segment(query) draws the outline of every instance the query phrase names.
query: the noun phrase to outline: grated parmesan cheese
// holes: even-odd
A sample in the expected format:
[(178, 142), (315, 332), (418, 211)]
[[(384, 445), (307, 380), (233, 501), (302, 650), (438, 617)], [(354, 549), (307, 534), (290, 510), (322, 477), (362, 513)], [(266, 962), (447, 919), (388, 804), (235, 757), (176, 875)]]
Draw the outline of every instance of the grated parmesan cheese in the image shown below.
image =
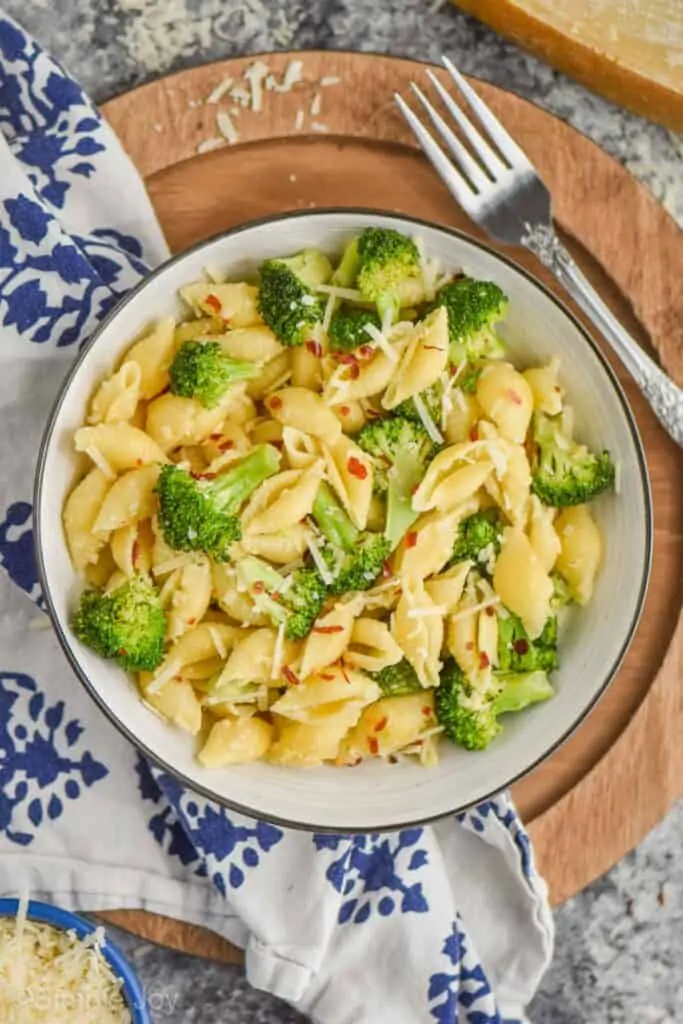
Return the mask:
[(323, 88), (329, 87), (341, 83), (342, 79), (337, 76), (325, 76), (319, 80), (319, 85)]
[(418, 395), (414, 395), (413, 400), (417, 413), (431, 440), (437, 444), (443, 444), (445, 439), (431, 417), (422, 398)]
[(283, 657), (286, 621), (282, 621), (278, 629), (271, 668), (271, 679), (275, 679), (279, 678)]
[(303, 127), (305, 115), (303, 109), (298, 109), (295, 120), (295, 131), (301, 131)]
[(309, 533), (307, 537), (307, 545), (313, 560), (325, 584), (329, 586), (333, 582), (333, 577), (313, 536)]
[(435, 605), (428, 607), (415, 607), (408, 610), (408, 618), (422, 618), (434, 616), (443, 617), (447, 614), (448, 609), (444, 606)]
[(116, 473), (97, 447), (91, 445), (86, 448), (85, 452), (92, 461), (103, 474), (108, 479), (112, 480), (116, 479)]
[(161, 562), (152, 568), (152, 575), (159, 576), (174, 572), (177, 569), (181, 569), (195, 561), (195, 556), (190, 553), (181, 553), (165, 562)]
[(328, 125), (314, 120), (311, 124), (311, 131), (318, 133), (328, 133), (329, 129)]
[(220, 658), (224, 660), (227, 658), (227, 649), (220, 631), (215, 625), (209, 624), (208, 629), (209, 635), (210, 635), (217, 653)]
[(461, 611), (454, 614), (450, 617), (451, 622), (460, 620), (471, 616), (489, 607), (495, 606), (500, 603), (500, 599), (496, 594), (488, 599), (464, 609)]
[(17, 918), (0, 918), (0, 1021), (22, 1024), (131, 1024), (131, 1016), (122, 991), (122, 983), (113, 972), (102, 953), (104, 933), (101, 927), (85, 940), (79, 939), (73, 931), (64, 931), (45, 924), (26, 919), (27, 901), (21, 899)]
[(229, 113), (223, 110), (219, 110), (216, 115), (216, 123), (219, 131), (223, 137), (227, 140), (230, 145), (234, 145), (238, 142), (240, 137), (238, 132)]
[(250, 106), (252, 99), (251, 91), (239, 84), (230, 90), (230, 97), (240, 106), (246, 108)]
[(265, 80), (268, 76), (269, 70), (268, 66), (261, 61), (256, 61), (247, 70), (242, 77), (249, 83), (251, 95), (250, 98), (250, 105), (253, 112), (260, 113), (263, 108), (263, 89)]
[(365, 324), (365, 329), (368, 334), (385, 355), (394, 363), (398, 362), (398, 356), (395, 350), (388, 340), (384, 333), (371, 323)]
[(336, 305), (336, 299), (334, 295), (329, 295), (327, 299), (322, 324), (322, 331), (327, 334), (329, 330), (332, 318), (334, 314)]
[(310, 107), (310, 115), (313, 117), (317, 117), (320, 115), (322, 108), (322, 96), (320, 92), (317, 92), (314, 97)]
[(363, 295), (357, 289), (346, 288), (330, 285), (320, 284), (316, 290), (321, 293), (350, 301), (363, 302)]
[(171, 659), (160, 666), (155, 675), (152, 681), (147, 688), (147, 693), (152, 695), (157, 693), (171, 680), (181, 672), (183, 666), (181, 661), (177, 659)]
[(206, 99), (206, 104), (217, 104), (227, 93), (233, 85), (234, 81), (233, 77), (226, 77), (216, 86)]

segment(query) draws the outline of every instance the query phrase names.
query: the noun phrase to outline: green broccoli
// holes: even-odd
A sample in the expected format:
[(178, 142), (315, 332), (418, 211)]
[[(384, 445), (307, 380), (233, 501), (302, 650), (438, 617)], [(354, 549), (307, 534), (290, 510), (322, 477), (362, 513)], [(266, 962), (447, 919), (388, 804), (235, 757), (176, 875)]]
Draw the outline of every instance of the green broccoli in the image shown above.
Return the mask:
[(372, 325), (378, 329), (382, 326), (379, 317), (374, 311), (356, 308), (349, 306), (342, 306), (334, 315), (331, 321), (328, 335), (332, 351), (353, 351), (362, 345), (370, 343), (371, 339), (366, 329), (366, 325)]
[(474, 513), (461, 521), (458, 526), (453, 549), (451, 564), (466, 560), (478, 561), (481, 554), (492, 546), (496, 554), (500, 551), (502, 528), (501, 518), (498, 510), (493, 508)]
[(457, 386), (465, 393), (471, 395), (476, 394), (478, 383), (484, 366), (473, 364), (468, 364), (462, 374), (458, 377)]
[(338, 287), (351, 288), (355, 286), (359, 267), (358, 243), (359, 239), (357, 235), (345, 246), (341, 261), (333, 273), (331, 280), (331, 284)]
[(163, 659), (166, 617), (159, 599), (158, 591), (146, 575), (136, 575), (108, 594), (93, 590), (86, 591), (82, 594), (79, 607), (73, 619), (73, 628), (77, 637), (102, 657), (113, 659), (127, 671), (153, 671)]
[(553, 586), (553, 595), (551, 599), (551, 610), (558, 612), (570, 605), (573, 601), (568, 584), (559, 573), (550, 573)]
[(268, 445), (261, 445), (254, 448), (246, 457), (212, 480), (195, 478), (192, 474), (172, 465), (162, 467), (156, 489), (159, 495), (159, 520), (166, 543), (175, 550), (184, 551), (199, 550), (211, 555), (216, 561), (228, 561), (231, 545), (241, 537), (241, 524), (237, 513), (244, 502), (259, 485), (278, 470), (280, 457), (276, 449)]
[[(356, 285), (364, 300), (374, 303), (381, 319), (390, 315), (392, 322), (397, 319), (401, 306), (414, 303), (422, 287), (422, 276), (418, 248), (411, 239), (395, 230), (383, 228), (366, 228), (357, 239), (357, 264)], [(352, 259), (345, 255), (344, 259)]]
[(383, 697), (403, 696), (421, 691), (423, 688), (411, 664), (405, 658), (395, 664), (386, 667), (371, 674), (380, 687)]
[(464, 277), (445, 285), (439, 290), (432, 307), (445, 306), (448, 313), (450, 344), (449, 357), (452, 364), (459, 364), (464, 360), (475, 361), (481, 359), (499, 358), (504, 353), (504, 347), (493, 326), (505, 315), (508, 299), (495, 283)]
[(259, 374), (260, 368), (258, 364), (233, 359), (227, 356), (218, 342), (189, 341), (181, 345), (170, 367), (170, 391), (176, 395), (197, 400), (206, 408), (212, 408), (216, 406), (226, 391), (235, 383), (253, 378)]
[(268, 615), (275, 626), (286, 623), (285, 636), (289, 639), (301, 639), (308, 635), (323, 606), (327, 589), (318, 571), (314, 569), (299, 569), (284, 577), (266, 562), (248, 555), (237, 563), (237, 579), (249, 592), (257, 609)]
[(313, 517), (326, 542), (320, 551), (333, 576), (329, 589), (332, 594), (367, 590), (373, 585), (383, 569), (384, 563), (390, 552), (390, 543), (383, 535), (370, 531), (359, 531), (354, 525), (341, 507), (327, 484), (321, 483), (313, 507)]
[(426, 471), (428, 465), (437, 453), (437, 448), (422, 424), (399, 416), (386, 416), (368, 422), (355, 437), (355, 441), (361, 449), (371, 456), (373, 467), (373, 485), (376, 492), (382, 494), (387, 491), (389, 482), (388, 474), (400, 453), (409, 453), (420, 468), (422, 477)]
[(539, 412), (534, 418), (532, 430), (533, 447), (532, 466), (532, 490), (545, 505), (556, 507), (579, 505), (589, 502), (602, 492), (613, 485), (615, 476), (615, 467), (608, 450), (596, 454), (571, 439), (566, 433), (564, 416), (551, 417)]
[(307, 333), (323, 319), (323, 304), (317, 294), (318, 286), (327, 282), (331, 275), (331, 267), (326, 257), (316, 250), (308, 249), (290, 258), (270, 259), (263, 263), (260, 269), (260, 284), (258, 307), (260, 315), (282, 343), (288, 346), (302, 345)]
[(558, 639), (557, 618), (553, 615), (548, 619), (540, 636), (532, 641), (528, 635), (520, 619), (508, 611), (505, 617), (499, 615), (498, 628), (498, 667), (501, 672), (532, 672), (539, 671), (550, 672), (557, 669), (559, 663), (557, 647)]
[(520, 711), (533, 704), (548, 699), (555, 694), (545, 672), (539, 670), (523, 673), (503, 673), (491, 676), (483, 693), (474, 687), (453, 659), (448, 659), (444, 666), (435, 696), (435, 707), (437, 719), (444, 728), (445, 735), (454, 743), (471, 751), (486, 749), (503, 728), (497, 719), (502, 714)]

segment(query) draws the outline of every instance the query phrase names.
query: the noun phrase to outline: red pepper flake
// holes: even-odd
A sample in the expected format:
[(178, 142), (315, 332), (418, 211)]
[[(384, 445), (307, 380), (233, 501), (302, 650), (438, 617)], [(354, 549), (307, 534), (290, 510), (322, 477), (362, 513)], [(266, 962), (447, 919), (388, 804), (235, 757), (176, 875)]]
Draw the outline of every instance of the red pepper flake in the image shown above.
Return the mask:
[(516, 640), (513, 644), (513, 648), (516, 654), (521, 655), (525, 655), (529, 650), (529, 644), (527, 640), (523, 638)]
[(344, 663), (339, 663), (340, 670), (347, 684), (351, 685), (351, 681), (349, 677), (343, 664)]
[(361, 358), (366, 359), (364, 360), (370, 359), (374, 356), (375, 352), (375, 348), (369, 344), (365, 344), (360, 347), (358, 351)]
[(278, 396), (273, 396), (268, 400), (267, 404), (271, 410), (279, 410), (282, 406), (282, 401)]
[(357, 362), (353, 362), (349, 367), (349, 375), (350, 379), (354, 380), (359, 378), (360, 374), (360, 368)]
[(341, 625), (330, 625), (326, 626), (321, 626), (313, 627), (313, 632), (327, 635), (328, 634), (333, 634), (343, 632), (344, 627)]
[(493, 617), (495, 613), (494, 607), (492, 605), (488, 605), (485, 609), (485, 614), (490, 617)]
[(336, 677), (332, 674), (326, 673), (320, 673), (320, 677), (325, 680), (328, 681), (334, 681)]
[(353, 365), (357, 363), (357, 360), (356, 356), (350, 353), (345, 353), (341, 352), (336, 354), (336, 360), (340, 363), (346, 365)]
[(139, 457), (135, 459), (135, 462), (136, 466), (141, 466), (143, 465), (143, 461), (141, 457), (140, 459)]
[(187, 624), (191, 626), (195, 624), (197, 620), (196, 617), (192, 617), (187, 619)]
[(483, 670), (489, 667), (490, 663), (490, 660), (486, 652), (480, 652), (479, 657), (479, 667)]
[(223, 435), (219, 432), (217, 433), (213, 433), (209, 435), (209, 439), (212, 440), (216, 441), (220, 441)]
[(210, 480), (215, 479), (218, 473), (212, 472), (206, 472), (199, 475), (200, 479)]
[(423, 350), (432, 350), (440, 352), (444, 352), (444, 349), (438, 346), (428, 345), (423, 345)]
[(431, 717), (432, 713), (432, 708), (429, 706), (423, 706), (422, 708), (422, 712), (425, 717)]
[(377, 755), (379, 751), (379, 741), (374, 737), (370, 737), (368, 740), (368, 747), (372, 755)]
[(265, 586), (264, 588), (264, 583), (260, 581), (256, 581), (252, 587), (252, 593), (258, 595), (264, 592)]
[(344, 416), (348, 416), (351, 412), (351, 408), (347, 405), (343, 405), (339, 407), (339, 411), (340, 415)]
[(347, 464), (347, 468), (350, 474), (360, 480), (365, 480), (368, 475), (368, 469), (359, 459), (352, 455), (348, 460)]
[(472, 641), (468, 641), (465, 645), (466, 649), (470, 651), (474, 649), (474, 644)]
[(219, 298), (215, 294), (211, 293), (212, 294), (207, 295), (205, 300), (205, 304), (209, 306), (216, 314), (220, 313), (222, 309), (222, 304)]
[(420, 483), (416, 483), (411, 489), (411, 495), (415, 495), (419, 489)]
[(392, 754), (393, 755), (389, 755), (388, 760), (390, 764), (394, 765), (398, 763), (399, 763), (399, 761), (398, 757)]
[(116, 652), (118, 656), (121, 656), (126, 657), (128, 654), (127, 650), (123, 648), (121, 648)]
[(277, 603), (281, 603), (283, 599), (282, 594), (278, 593), (280, 592), (274, 591), (271, 596), (271, 599)]
[(221, 442), (218, 446), (220, 451), (226, 451), (234, 448), (234, 442), (228, 439)]
[(561, 393), (561, 389), (560, 386), (556, 385), (553, 387), (553, 391), (557, 393)]
[(139, 558), (140, 552), (140, 547), (139, 543), (136, 539), (132, 545), (131, 558), (132, 564), (135, 569)]
[(288, 666), (284, 665), (281, 669), (282, 674), (289, 683), (294, 686), (299, 685), (300, 681), (296, 675)]
[(511, 388), (506, 391), (507, 396), (513, 404), (522, 405), (523, 401), (520, 394)]
[(406, 536), (405, 545), (406, 549), (411, 549), (415, 547), (418, 539), (418, 535), (417, 531), (410, 531)]
[(390, 579), (393, 574), (392, 569), (388, 561), (384, 561), (382, 568), (382, 572), (381, 574), (384, 579)]
[(469, 436), (470, 441), (478, 441), (478, 428), (476, 424), (471, 428)]
[(382, 414), (378, 411), (370, 407), (364, 410), (367, 420), (371, 420), (375, 419), (380, 418)]
[(322, 346), (317, 341), (310, 340), (305, 343), (306, 350), (319, 359), (322, 355)]
[(388, 723), (388, 717), (383, 717), (375, 724), (374, 729), (375, 732), (379, 732), (383, 731), (386, 727)]

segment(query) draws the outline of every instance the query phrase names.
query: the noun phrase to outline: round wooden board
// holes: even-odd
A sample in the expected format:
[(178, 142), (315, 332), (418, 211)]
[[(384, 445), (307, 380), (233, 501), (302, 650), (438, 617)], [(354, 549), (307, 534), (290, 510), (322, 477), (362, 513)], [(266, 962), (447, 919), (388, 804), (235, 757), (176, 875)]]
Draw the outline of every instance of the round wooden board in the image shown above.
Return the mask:
[[(241, 142), (198, 157), (197, 145), (215, 134), (216, 106), (202, 102), (225, 77), (239, 78), (250, 61), (232, 60), (184, 72), (138, 89), (107, 104), (104, 111), (143, 175), (173, 251), (245, 220), (296, 207), (350, 205), (402, 211), (476, 233), (416, 149), (391, 100), (394, 90), (406, 93), (411, 79), (426, 85), (424, 66), (410, 61), (366, 55), (312, 52), (303, 55), (305, 81), (289, 94), (267, 93), (262, 113), (243, 112), (239, 119)], [(683, 587), (683, 460), (621, 368), (616, 367), (634, 408), (647, 450), (655, 503), (655, 552), (651, 587), (640, 628), (617, 679), (593, 713), (565, 746), (514, 789), (515, 800), (531, 830), (538, 860), (555, 904), (573, 895), (637, 844), (683, 792), (683, 695), (679, 685), (683, 631), (679, 621)], [(680, 286), (683, 275), (683, 237), (672, 220), (626, 171), (579, 133), (515, 95), (478, 83), (479, 89), (538, 166), (554, 194), (557, 219), (577, 257), (618, 314), (645, 346), (653, 346), (670, 372), (683, 383), (683, 309)], [(236, 951), (207, 933), (137, 912), (120, 910), (107, 919), (164, 944), (232, 961)], [(298, 109), (307, 112), (317, 91), (324, 95), (318, 119), (330, 132), (315, 134), (294, 128)], [(282, 54), (265, 57), (273, 71), (281, 76), (292, 55)], [(555, 287), (532, 257), (516, 250), (512, 254)], [(341, 83), (318, 90), (321, 77), (340, 77)]]

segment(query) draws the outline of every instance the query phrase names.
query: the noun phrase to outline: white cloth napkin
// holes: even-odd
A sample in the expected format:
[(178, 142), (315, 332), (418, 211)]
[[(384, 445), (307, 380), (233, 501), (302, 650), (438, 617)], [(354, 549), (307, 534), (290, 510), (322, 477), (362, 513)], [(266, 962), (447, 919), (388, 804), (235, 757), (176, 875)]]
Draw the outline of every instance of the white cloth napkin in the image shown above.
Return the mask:
[(0, 666), (0, 896), (29, 889), (33, 895), (81, 911), (134, 906), (207, 926), (245, 948), (249, 981), (285, 999), (322, 1024), (503, 1024), (518, 1024), (552, 953), (553, 930), (545, 885), (535, 871), (528, 839), (507, 794), (435, 826), (381, 835), (335, 836), (289, 831), (227, 811), (196, 796), (138, 755), (98, 711), (70, 670), (43, 616), (33, 551), (31, 499), (35, 458), (47, 413), (78, 346), (117, 299), (168, 253), (140, 178), (107, 125), (76, 84), (17, 25), (0, 13), (0, 481)]

